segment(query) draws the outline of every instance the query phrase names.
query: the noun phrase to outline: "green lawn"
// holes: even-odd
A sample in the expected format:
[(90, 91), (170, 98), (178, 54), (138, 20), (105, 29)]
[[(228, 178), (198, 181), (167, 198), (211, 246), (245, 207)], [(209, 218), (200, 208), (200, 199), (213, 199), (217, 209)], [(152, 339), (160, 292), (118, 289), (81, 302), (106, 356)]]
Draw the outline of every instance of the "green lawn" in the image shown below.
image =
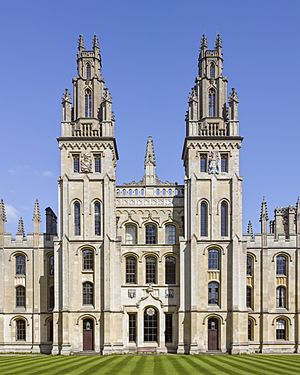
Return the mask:
[(118, 374), (125, 375), (164, 375), (168, 374), (175, 375), (195, 374), (199, 375), (203, 374), (208, 375), (218, 374), (223, 375), (249, 375), (254, 374), (271, 375), (287, 375), (300, 374), (300, 355), (288, 355), (284, 356), (276, 355), (253, 355), (249, 356), (205, 355), (198, 356), (176, 355), (136, 356), (131, 355), (95, 356), (74, 356), (70, 357), (58, 356), (40, 356), (0, 356), (0, 374), (3, 375), (9, 374), (14, 375), (20, 374), (41, 375), (65, 375), (70, 374), (79, 375), (90, 375), (94, 374), (109, 375), (114, 375)]

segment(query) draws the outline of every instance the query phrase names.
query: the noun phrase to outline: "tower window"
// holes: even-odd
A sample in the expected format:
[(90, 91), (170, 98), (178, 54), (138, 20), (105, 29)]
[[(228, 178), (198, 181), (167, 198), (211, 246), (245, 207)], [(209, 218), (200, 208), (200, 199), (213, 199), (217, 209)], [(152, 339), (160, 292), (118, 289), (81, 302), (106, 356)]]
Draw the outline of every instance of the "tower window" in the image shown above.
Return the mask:
[(286, 288), (282, 286), (279, 286), (276, 290), (276, 307), (279, 308), (286, 308)]
[(228, 235), (228, 203), (225, 201), (224, 200), (221, 204), (221, 236), (223, 237), (227, 237)]
[(156, 258), (151, 256), (146, 258), (146, 284), (155, 284), (156, 282)]
[(128, 314), (129, 322), (129, 342), (136, 342), (136, 313), (130, 313)]
[(91, 67), (89, 63), (86, 65), (86, 78), (87, 80), (91, 79)]
[(207, 154), (200, 154), (200, 172), (207, 172)]
[(218, 305), (219, 303), (219, 284), (216, 282), (210, 282), (208, 285), (208, 304), (211, 305)]
[(252, 288), (249, 286), (247, 286), (246, 289), (246, 304), (248, 308), (252, 308)]
[(165, 229), (166, 239), (166, 244), (175, 244), (176, 242), (176, 227), (173, 225), (166, 225)]
[(16, 287), (16, 307), (25, 307), (26, 294), (25, 293), (25, 287), (21, 286), (17, 286), (19, 287)]
[(248, 319), (248, 339), (249, 341), (253, 341), (253, 323), (252, 319)]
[(50, 255), (49, 258), (49, 275), (52, 276), (54, 275), (54, 255)]
[(51, 286), (49, 290), (49, 309), (53, 310), (54, 306), (54, 286)]
[(215, 249), (210, 249), (208, 252), (208, 269), (211, 270), (218, 270), (220, 269), (219, 262), (219, 251)]
[(73, 169), (74, 173), (79, 173), (80, 171), (79, 155), (77, 154), (75, 155), (73, 155)]
[(85, 92), (85, 117), (89, 118), (92, 117), (92, 95), (90, 90), (88, 88)]
[(285, 275), (286, 277), (287, 273), (286, 258), (286, 257), (281, 255), (278, 255), (276, 259), (276, 274), (279, 275)]
[(24, 320), (22, 319), (18, 319), (16, 322), (16, 340), (19, 341), (25, 341), (26, 339), (26, 324)]
[(168, 256), (165, 260), (165, 283), (168, 284), (176, 284), (176, 258), (172, 256)]
[(283, 319), (278, 319), (276, 322), (276, 339), (279, 340), (285, 340), (287, 339), (286, 328), (286, 321)]
[(80, 210), (80, 204), (79, 202), (75, 202), (74, 205), (74, 234), (76, 235), (80, 235), (81, 233)]
[(203, 201), (202, 203), (201, 201), (200, 212), (200, 216), (201, 214), (200, 221), (201, 219), (200, 225), (201, 223), (201, 236), (203, 237), (207, 237), (208, 233), (208, 207), (207, 203)]
[(253, 257), (251, 255), (247, 255), (247, 276), (253, 276)]
[(95, 155), (94, 157), (95, 169), (95, 173), (100, 173), (101, 171), (101, 159), (100, 155)]
[(23, 255), (18, 255), (15, 257), (16, 263), (16, 275), (25, 275), (26, 273), (26, 265), (25, 256)]
[(96, 236), (100, 236), (101, 232), (101, 206), (99, 202), (95, 202), (94, 206), (94, 210), (95, 230), (95, 234)]
[(93, 305), (93, 284), (89, 282), (85, 282), (84, 284), (83, 282), (83, 305)]
[(125, 227), (125, 243), (128, 244), (136, 244), (137, 242), (137, 228), (135, 224), (127, 224)]
[(212, 88), (209, 92), (209, 117), (215, 117), (216, 115), (216, 95), (214, 90)]
[(157, 234), (156, 225), (154, 224), (147, 224), (145, 228), (146, 232), (146, 244), (156, 244), (157, 240)]
[(136, 282), (136, 258), (132, 256), (126, 258), (126, 283), (133, 284), (137, 283)]
[(210, 65), (210, 79), (215, 79), (215, 65), (216, 64), (212, 63)]
[(82, 269), (85, 271), (93, 271), (94, 269), (94, 253), (93, 251), (89, 249), (86, 249), (82, 251)]
[(221, 172), (228, 172), (228, 154), (221, 154)]

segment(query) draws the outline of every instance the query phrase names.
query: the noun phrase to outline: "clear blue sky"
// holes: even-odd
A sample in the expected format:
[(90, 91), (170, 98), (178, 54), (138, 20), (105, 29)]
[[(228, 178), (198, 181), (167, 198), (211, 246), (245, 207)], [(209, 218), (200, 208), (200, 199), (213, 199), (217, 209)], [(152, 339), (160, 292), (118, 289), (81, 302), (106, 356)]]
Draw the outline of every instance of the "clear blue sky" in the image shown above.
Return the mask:
[(229, 78), (229, 87), (236, 87), (240, 100), (240, 128), (244, 140), (241, 152), (241, 173), (244, 179), (244, 230), (250, 217), (257, 232), (262, 195), (266, 195), (270, 218), (275, 207), (294, 204), (300, 191), (299, 154), (300, 124), (299, 116), (300, 58), (300, 1), (278, 1), (274, 0), (254, 1), (151, 0), (69, 1), (56, 0), (21, 1), (1, 1), (0, 10), (1, 53), (0, 66), (1, 75), (0, 88), (1, 139), (0, 154), (0, 195), (8, 206), (8, 231), (16, 233), (18, 216), (24, 216), (26, 231), (32, 232), (32, 214), (35, 197), (39, 197), (42, 213), (49, 204), (57, 213), (57, 178), (59, 174), (59, 155), (56, 138), (60, 135), (61, 97), (65, 87), (72, 88), (71, 81), (76, 72), (76, 53), (78, 34), (83, 33), (86, 47), (91, 46), (92, 36), (97, 32), (101, 46), (104, 77), (113, 98), (113, 106), (116, 117), (116, 135), (120, 158), (117, 171), (118, 183), (140, 179), (143, 174), (143, 160), (147, 135), (153, 135), (156, 152), (158, 176), (162, 179), (183, 182), (183, 172), (181, 155), (185, 131), (184, 117), (187, 106), (187, 97), (197, 72), (198, 52), (202, 33), (206, 33), (211, 48), (219, 31), (223, 39), (224, 73)]

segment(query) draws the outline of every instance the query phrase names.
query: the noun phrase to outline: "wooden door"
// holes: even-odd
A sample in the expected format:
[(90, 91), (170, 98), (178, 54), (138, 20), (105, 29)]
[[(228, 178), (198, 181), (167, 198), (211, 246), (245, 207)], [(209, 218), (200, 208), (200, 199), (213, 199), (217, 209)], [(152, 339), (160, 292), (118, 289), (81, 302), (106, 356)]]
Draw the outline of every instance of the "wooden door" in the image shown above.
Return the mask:
[(209, 319), (208, 324), (208, 350), (212, 351), (217, 350), (219, 349), (218, 340), (218, 320), (216, 319)]
[(94, 350), (94, 346), (93, 322), (91, 319), (85, 319), (83, 322), (83, 351), (92, 351)]

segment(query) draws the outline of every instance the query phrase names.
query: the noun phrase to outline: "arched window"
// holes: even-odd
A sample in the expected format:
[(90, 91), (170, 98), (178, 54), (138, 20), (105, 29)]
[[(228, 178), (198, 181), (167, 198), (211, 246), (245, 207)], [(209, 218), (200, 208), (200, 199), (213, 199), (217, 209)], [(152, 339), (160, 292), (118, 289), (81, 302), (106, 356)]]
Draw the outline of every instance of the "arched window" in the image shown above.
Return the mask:
[(85, 117), (89, 118), (92, 117), (92, 97), (91, 90), (87, 89), (85, 92)]
[(145, 310), (144, 315), (144, 341), (147, 342), (157, 342), (158, 330), (158, 324), (157, 313), (156, 309), (152, 307), (149, 307)]
[(19, 341), (26, 341), (26, 324), (25, 320), (21, 319), (17, 319), (19, 320), (16, 320), (16, 340)]
[(100, 236), (101, 232), (101, 206), (99, 202), (95, 202), (94, 206), (94, 210), (95, 230), (95, 235)]
[(216, 97), (215, 92), (212, 88), (209, 92), (209, 117), (215, 117), (216, 115)]
[(282, 319), (277, 319), (276, 324), (276, 339), (279, 340), (287, 340), (287, 333), (286, 324), (286, 320)]
[(252, 288), (249, 286), (247, 286), (246, 289), (246, 304), (248, 308), (252, 308)]
[(208, 304), (211, 305), (219, 305), (219, 284), (216, 282), (210, 282), (208, 285)]
[(54, 309), (54, 286), (51, 286), (49, 289), (49, 309), (52, 310)]
[(48, 339), (49, 342), (53, 342), (53, 319), (50, 319), (48, 322), (47, 326), (48, 330), (48, 335), (47, 333)]
[(251, 255), (247, 255), (247, 276), (253, 276), (253, 257)]
[(279, 275), (287, 275), (287, 264), (286, 257), (282, 255), (280, 255), (276, 257), (276, 274)]
[(125, 243), (128, 244), (136, 244), (137, 242), (137, 228), (135, 224), (127, 224), (125, 227)]
[(50, 255), (49, 258), (48, 265), (49, 263), (49, 275), (52, 276), (54, 275), (54, 255)]
[(215, 79), (215, 65), (216, 64), (212, 63), (210, 65), (210, 79)]
[(157, 228), (155, 224), (147, 224), (145, 228), (146, 232), (146, 244), (156, 244), (157, 242)]
[(254, 331), (253, 326), (253, 321), (252, 319), (248, 319), (248, 339), (249, 341), (253, 341), (254, 340), (254, 336), (253, 331)]
[(223, 237), (227, 237), (228, 235), (228, 203), (225, 201), (224, 200), (221, 204), (221, 236)]
[(165, 260), (165, 283), (168, 284), (176, 284), (176, 258), (172, 256), (167, 256)]
[(135, 284), (137, 280), (137, 279), (136, 268), (137, 270), (136, 263), (137, 265), (136, 259), (134, 256), (128, 256), (130, 257), (126, 257), (126, 283)]
[(208, 207), (207, 203), (203, 201), (202, 203), (201, 201), (201, 210), (200, 208), (201, 214), (200, 212), (201, 218), (200, 216), (201, 222), (201, 236), (206, 237), (207, 237), (208, 233)]
[(15, 257), (16, 265), (16, 274), (19, 275), (25, 275), (26, 273), (26, 260), (24, 255), (18, 255)]
[(155, 257), (151, 256), (150, 256), (146, 258), (146, 284), (156, 284), (156, 272), (157, 262)]
[(76, 235), (80, 235), (81, 233), (81, 227), (80, 208), (80, 204), (79, 202), (75, 202), (74, 205), (74, 234)]
[(89, 63), (87, 63), (86, 66), (86, 78), (87, 80), (91, 79), (91, 67)]
[(86, 249), (82, 251), (82, 269), (85, 271), (89, 271), (94, 270), (94, 254), (93, 250), (87, 249)]
[(176, 227), (174, 225), (168, 224), (170, 225), (166, 225), (165, 230), (166, 240), (166, 244), (175, 244), (176, 242)]
[(276, 290), (276, 307), (279, 308), (286, 308), (286, 288), (283, 286), (278, 286)]
[(25, 287), (21, 286), (17, 286), (16, 289), (16, 307), (25, 307), (26, 305), (26, 292)]
[(93, 300), (94, 302), (93, 295), (93, 284), (90, 282), (84, 282), (83, 285), (83, 305), (93, 305)]
[(211, 249), (209, 250), (208, 251), (208, 269), (211, 270), (218, 270), (220, 269), (219, 258), (219, 251), (215, 249)]

